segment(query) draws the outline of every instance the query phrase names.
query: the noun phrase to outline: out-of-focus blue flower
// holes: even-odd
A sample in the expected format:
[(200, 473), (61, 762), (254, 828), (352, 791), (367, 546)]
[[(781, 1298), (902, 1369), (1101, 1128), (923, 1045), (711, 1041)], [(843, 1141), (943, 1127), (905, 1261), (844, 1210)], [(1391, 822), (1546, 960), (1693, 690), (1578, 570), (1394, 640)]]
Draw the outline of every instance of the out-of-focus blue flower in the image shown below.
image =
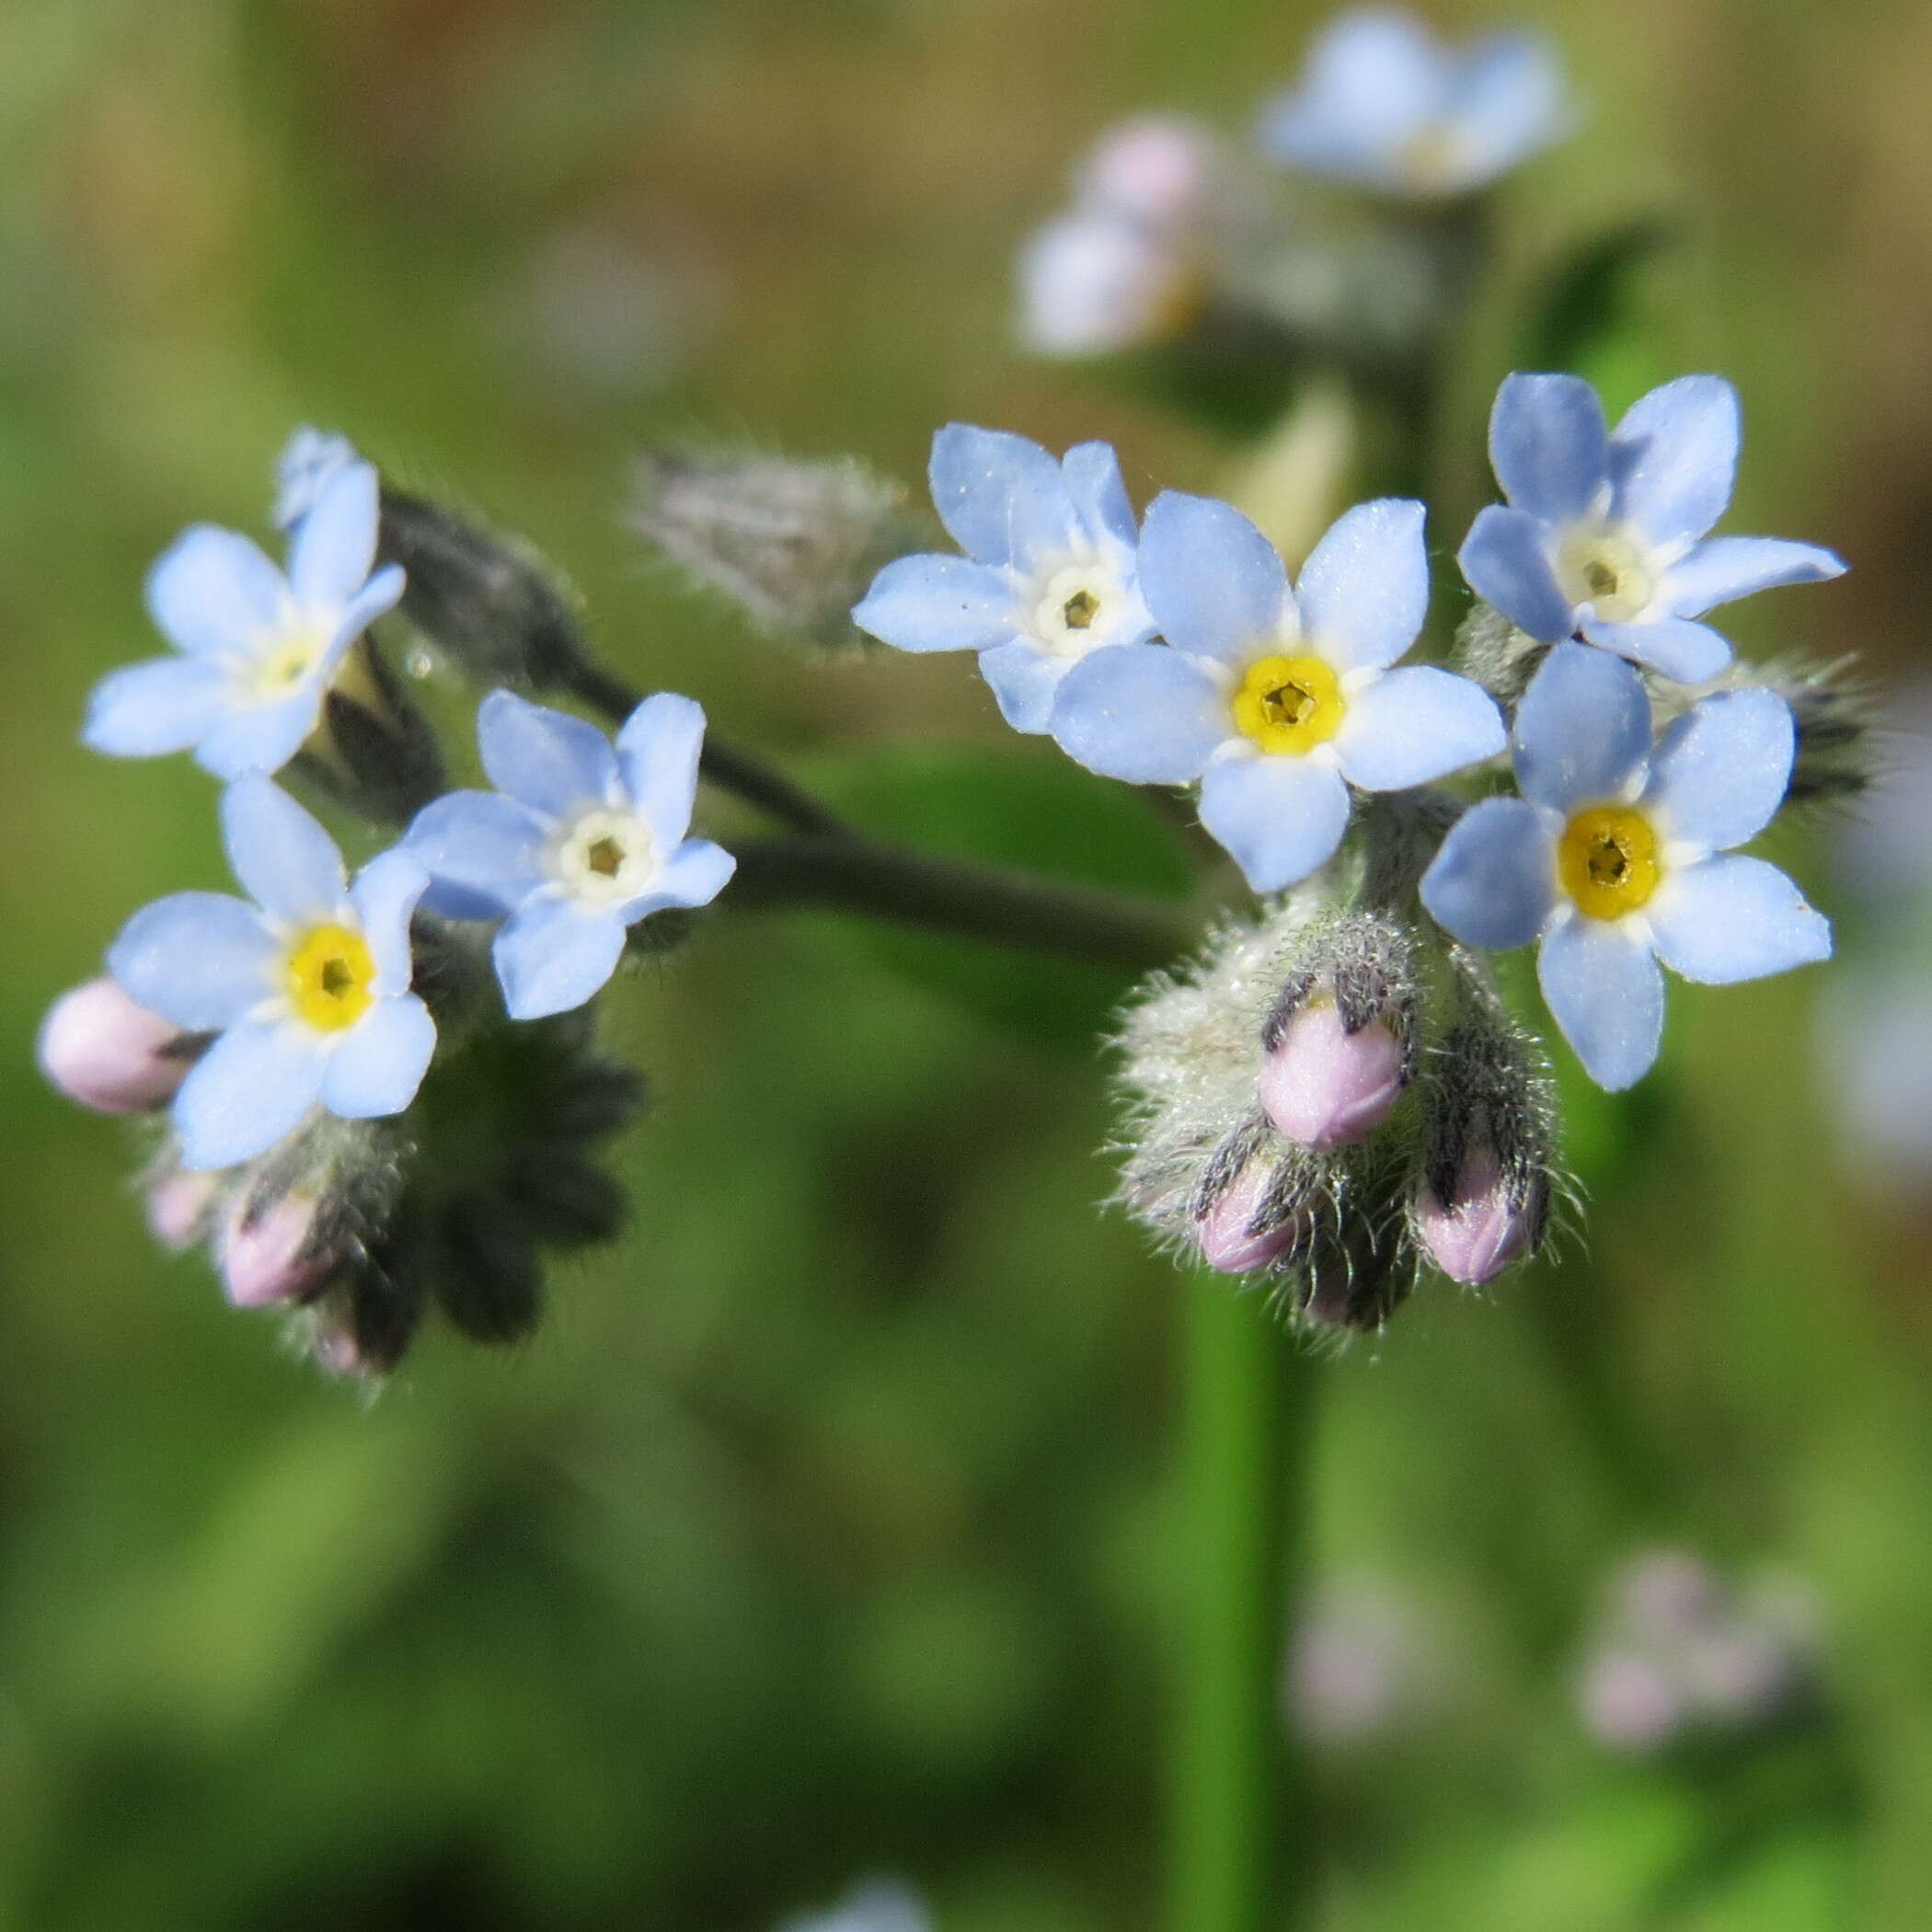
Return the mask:
[(1700, 701), (1653, 746), (1650, 703), (1638, 672), (1609, 655), (1569, 642), (1558, 647), (1532, 682), (1516, 715), (1513, 758), (1522, 798), (1484, 799), (1458, 821), (1421, 881), (1422, 903), (1440, 924), (1467, 944), (1501, 951), (1539, 940), (1538, 976), (1553, 1017), (1593, 1080), (1610, 1091), (1629, 1087), (1653, 1064), (1661, 1040), (1664, 994), (1658, 960), (1693, 982), (1731, 984), (1828, 958), (1831, 929), (1781, 870), (1730, 851), (1763, 830), (1785, 798), (1796, 746), (1790, 711), (1782, 699), (1765, 690), (1734, 691)]
[(1480, 511), (1459, 554), (1463, 572), (1478, 593), (1527, 634), (1550, 643), (1576, 635), (1676, 680), (1699, 683), (1720, 673), (1731, 657), (1730, 642), (1697, 618), (1715, 606), (1767, 588), (1834, 578), (1846, 569), (1835, 554), (1816, 546), (1767, 538), (1707, 536), (1731, 500), (1741, 434), (1738, 397), (1730, 383), (1713, 374), (1681, 377), (1641, 397), (1610, 431), (1594, 388), (1573, 375), (1513, 374), (1504, 380), (1493, 407), (1489, 435), (1492, 465), (1510, 503)]
[(305, 425), (297, 429), (281, 452), (276, 464), (277, 494), (272, 519), (278, 530), (292, 531), (316, 503), (322, 491), (339, 473), (362, 461), (352, 443), (344, 436)]
[(856, 1883), (841, 1901), (826, 1912), (790, 1918), (783, 1923), (777, 1932), (931, 1932), (932, 1920), (921, 1897), (909, 1886), (897, 1879), (874, 1879)]
[(219, 1169), (253, 1157), (285, 1137), (316, 1104), (342, 1119), (387, 1117), (409, 1106), (431, 1060), (435, 1023), (411, 984), (410, 918), (428, 879), (417, 861), (394, 849), (371, 861), (350, 886), (337, 845), (316, 820), (264, 776), (237, 779), (224, 794), (221, 815), (231, 867), (252, 901), (201, 891), (175, 894), (135, 914), (108, 952), (109, 971), (132, 999), (187, 1031), (220, 1034), (181, 1084), (171, 1109), (187, 1168)]
[(130, 665), (110, 674), (94, 689), (83, 736), (91, 747), (119, 756), (151, 756), (193, 748), (198, 763), (219, 778), (279, 770), (311, 734), (341, 661), (368, 625), (397, 604), (404, 590), (404, 572), (393, 564), (374, 571), (378, 511), (377, 473), (367, 464), (351, 463), (330, 474), (293, 535), (286, 576), (249, 538), (212, 525), (197, 525), (185, 532), (154, 566), (145, 587), (149, 613), (178, 655)]
[(1385, 499), (1348, 511), (1315, 546), (1294, 592), (1278, 553), (1248, 517), (1223, 502), (1167, 491), (1149, 507), (1140, 546), (1141, 585), (1166, 644), (1118, 644), (1087, 655), (1064, 679), (1053, 719), (1053, 734), (1069, 754), (1091, 770), (1138, 784), (1180, 784), (1201, 779), (1201, 822), (1235, 857), (1255, 891), (1273, 891), (1306, 877), (1336, 852), (1351, 813), (1350, 784), (1370, 790), (1407, 789), (1502, 751), (1506, 735), (1494, 701), (1474, 683), (1431, 667), (1389, 668), (1412, 647), (1426, 611), (1429, 585), (1420, 502)]
[(422, 810), (402, 845), (424, 866), (432, 881), (427, 903), (451, 917), (505, 920), (493, 941), (493, 958), (509, 1014), (516, 1019), (534, 1019), (582, 1006), (609, 980), (623, 952), (627, 926), (661, 910), (705, 905), (723, 888), (736, 866), (732, 857), (710, 841), (687, 837), (706, 719), (695, 700), (664, 692), (643, 701), (612, 741), (589, 722), (497, 689), (482, 700), (477, 727), (482, 765), (498, 790), (452, 792)]
[(1479, 189), (1564, 135), (1572, 122), (1554, 52), (1540, 35), (1494, 34), (1460, 52), (1445, 45), (1411, 15), (1396, 9), (1363, 8), (1345, 12), (1329, 25), (1313, 47), (1301, 84), (1265, 108), (1260, 130), (1263, 148), (1282, 162), (1393, 196), (1437, 199)]
[(936, 434), (929, 469), (933, 499), (943, 524), (967, 556), (924, 554), (899, 558), (883, 569), (852, 615), (862, 630), (909, 651), (974, 650), (1006, 719), (1022, 732), (1040, 733), (1052, 728), (1060, 684), (1075, 664), (1100, 649), (1144, 643), (1154, 628), (1137, 581), (1135, 521), (1114, 452), (1100, 442), (1079, 444), (1059, 460), (1024, 436), (954, 424)]

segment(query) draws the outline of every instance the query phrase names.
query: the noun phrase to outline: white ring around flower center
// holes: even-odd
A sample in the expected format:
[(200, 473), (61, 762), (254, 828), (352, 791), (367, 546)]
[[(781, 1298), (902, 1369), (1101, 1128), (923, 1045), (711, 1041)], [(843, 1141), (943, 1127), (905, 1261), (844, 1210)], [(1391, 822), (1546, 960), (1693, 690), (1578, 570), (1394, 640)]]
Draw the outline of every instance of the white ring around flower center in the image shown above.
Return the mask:
[(1639, 618), (1654, 600), (1658, 574), (1646, 550), (1624, 530), (1601, 525), (1583, 525), (1571, 530), (1560, 540), (1555, 568), (1565, 595), (1575, 604), (1591, 604), (1602, 621), (1623, 624)]
[(1121, 618), (1123, 595), (1117, 571), (1097, 558), (1065, 565), (1042, 578), (1038, 588), (1032, 621), (1033, 635), (1045, 649), (1056, 655), (1076, 658), (1106, 642)]
[(234, 673), (240, 696), (247, 703), (270, 704), (293, 696), (311, 676), (332, 641), (328, 634), (309, 622), (298, 620), (286, 628), (260, 637), (251, 656), (236, 667)]
[(646, 889), (658, 868), (657, 847), (648, 826), (634, 812), (594, 807), (561, 831), (551, 849), (550, 865), (553, 876), (573, 897), (594, 906), (611, 906), (636, 897)]

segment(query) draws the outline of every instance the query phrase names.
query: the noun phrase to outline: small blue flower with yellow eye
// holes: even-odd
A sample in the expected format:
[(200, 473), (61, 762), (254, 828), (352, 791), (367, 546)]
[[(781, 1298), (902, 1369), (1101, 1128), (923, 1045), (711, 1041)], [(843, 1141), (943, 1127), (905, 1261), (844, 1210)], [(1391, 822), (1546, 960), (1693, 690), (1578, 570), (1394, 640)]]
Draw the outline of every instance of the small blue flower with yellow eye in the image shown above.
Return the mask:
[(1098, 648), (1145, 641), (1154, 629), (1136, 581), (1134, 516), (1112, 448), (1099, 442), (1079, 444), (1060, 460), (1023, 436), (954, 424), (935, 435), (929, 471), (933, 499), (942, 523), (967, 555), (924, 554), (902, 558), (885, 567), (852, 615), (861, 630), (909, 652), (972, 649), (1008, 724), (1026, 733), (1048, 731), (1059, 686), (1074, 665)]
[(263, 1153), (293, 1131), (314, 1106), (351, 1120), (397, 1114), (411, 1102), (432, 1056), (436, 1026), (422, 1001), (411, 990), (410, 919), (428, 876), (413, 859), (394, 849), (369, 862), (351, 886), (335, 843), (316, 821), (265, 776), (249, 776), (228, 787), (221, 805), (230, 865), (254, 903), (223, 893), (190, 891), (173, 895), (135, 914), (108, 952), (108, 969), (132, 1000), (187, 1031), (218, 1035), (184, 1080), (171, 1108), (185, 1167), (200, 1170), (227, 1167)]
[(376, 471), (365, 463), (336, 466), (321, 483), (293, 533), (286, 576), (248, 537), (208, 524), (184, 532), (152, 569), (145, 590), (149, 613), (178, 654), (131, 665), (107, 676), (93, 692), (83, 736), (90, 747), (117, 756), (153, 756), (192, 748), (198, 763), (219, 778), (280, 770), (315, 730), (327, 695), (347, 653), (368, 626), (400, 600), (405, 575), (395, 564), (374, 569), (380, 507)]
[(1574, 635), (1674, 680), (1698, 684), (1721, 673), (1732, 655), (1728, 640), (1698, 618), (1714, 607), (1765, 589), (1837, 577), (1846, 568), (1834, 553), (1814, 545), (1766, 538), (1708, 535), (1731, 498), (1741, 440), (1740, 409), (1732, 385), (1715, 375), (1685, 375), (1648, 393), (1610, 431), (1594, 388), (1573, 375), (1512, 374), (1495, 399), (1489, 433), (1492, 465), (1510, 503), (1480, 511), (1458, 555), (1465, 576), (1478, 594), (1528, 635), (1551, 644)]
[(1650, 700), (1639, 673), (1612, 655), (1569, 642), (1558, 647), (1531, 683), (1515, 718), (1514, 760), (1521, 798), (1488, 798), (1456, 822), (1420, 884), (1423, 905), (1448, 932), (1469, 945), (1500, 951), (1539, 941), (1538, 973), (1550, 1011), (1593, 1079), (1610, 1091), (1629, 1087), (1651, 1066), (1659, 1050), (1664, 1012), (1660, 960), (1689, 981), (1722, 985), (1777, 973), (1831, 955), (1831, 928), (1777, 868), (1731, 850), (1760, 833), (1786, 797), (1796, 748), (1792, 714), (1780, 696), (1757, 688), (1702, 699), (1653, 745)]
[(479, 707), (477, 731), (482, 765), (498, 791), (454, 791), (420, 812), (403, 844), (431, 876), (429, 906), (454, 918), (503, 919), (491, 950), (508, 1013), (514, 1019), (533, 1019), (582, 1006), (608, 982), (625, 949), (627, 927), (659, 911), (702, 906), (716, 897), (736, 868), (732, 857), (709, 840), (688, 837), (705, 724), (703, 708), (687, 697), (665, 692), (643, 700), (621, 728), (615, 742), (586, 720), (497, 690)]

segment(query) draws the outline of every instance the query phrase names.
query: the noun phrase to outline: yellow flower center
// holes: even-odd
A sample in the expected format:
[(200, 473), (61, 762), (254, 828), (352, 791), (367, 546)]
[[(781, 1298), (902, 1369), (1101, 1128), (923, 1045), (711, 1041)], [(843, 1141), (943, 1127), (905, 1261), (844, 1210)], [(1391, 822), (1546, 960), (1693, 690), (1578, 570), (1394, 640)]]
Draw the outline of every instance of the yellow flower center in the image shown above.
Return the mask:
[(1600, 528), (1573, 531), (1560, 544), (1557, 559), (1557, 575), (1571, 604), (1591, 604), (1602, 620), (1618, 624), (1639, 618), (1653, 601), (1657, 581), (1646, 557), (1637, 545), (1617, 532)]
[(336, 923), (309, 927), (291, 947), (283, 961), (286, 984), (299, 1016), (310, 1027), (320, 1031), (337, 1031), (353, 1025), (372, 1005), (375, 964), (369, 947), (360, 934)]
[(1275, 655), (1259, 660), (1249, 668), (1232, 703), (1236, 727), (1266, 754), (1302, 755), (1336, 736), (1347, 709), (1336, 672), (1320, 657)]
[(1402, 183), (1417, 193), (1442, 193), (1455, 186), (1466, 164), (1466, 144), (1454, 130), (1438, 124), (1424, 128), (1409, 143), (1398, 159), (1397, 171)]
[(1583, 913), (1596, 919), (1615, 920), (1641, 908), (1656, 891), (1662, 871), (1656, 834), (1648, 820), (1636, 811), (1617, 806), (1594, 806), (1572, 814), (1558, 842), (1558, 867), (1561, 887)]
[(325, 634), (307, 627), (283, 634), (242, 668), (240, 680), (247, 701), (267, 705), (291, 696), (313, 672), (330, 641)]

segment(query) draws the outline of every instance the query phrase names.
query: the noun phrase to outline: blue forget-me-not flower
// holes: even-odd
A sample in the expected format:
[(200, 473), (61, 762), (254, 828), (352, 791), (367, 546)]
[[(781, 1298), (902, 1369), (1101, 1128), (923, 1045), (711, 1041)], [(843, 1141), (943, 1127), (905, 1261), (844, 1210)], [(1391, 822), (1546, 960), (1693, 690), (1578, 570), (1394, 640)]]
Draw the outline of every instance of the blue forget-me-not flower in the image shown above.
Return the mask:
[(934, 500), (943, 524), (967, 555), (922, 554), (900, 558), (885, 567), (853, 613), (854, 623), (888, 644), (911, 651), (972, 650), (1007, 721), (1024, 733), (1047, 732), (1061, 684), (1075, 664), (1099, 648), (1143, 643), (1154, 629), (1136, 579), (1134, 516), (1111, 447), (1097, 442), (1079, 444), (1060, 460), (1024, 436), (954, 424), (936, 434), (928, 470)]
[(1611, 431), (1593, 387), (1573, 375), (1513, 374), (1504, 380), (1492, 408), (1489, 434), (1491, 463), (1510, 505), (1490, 505), (1478, 514), (1459, 554), (1463, 572), (1478, 593), (1528, 635), (1549, 643), (1575, 635), (1678, 681), (1701, 682), (1719, 673), (1731, 659), (1730, 642), (1698, 618), (1714, 607), (1765, 588), (1834, 578), (1846, 569), (1835, 554), (1816, 546), (1767, 538), (1707, 535), (1731, 500), (1742, 433), (1737, 395), (1728, 381), (1708, 374), (1681, 377), (1641, 397)]
[(1509, 32), (1484, 38), (1464, 52), (1447, 47), (1413, 16), (1396, 9), (1362, 8), (1340, 15), (1315, 43), (1301, 84), (1264, 109), (1261, 144), (1277, 160), (1377, 191), (1403, 197), (1443, 198), (1478, 190), (1564, 135), (1572, 121), (1553, 52), (1541, 36)]
[(286, 576), (248, 537), (211, 525), (191, 526), (157, 561), (147, 581), (146, 600), (152, 618), (177, 653), (117, 670), (95, 687), (83, 736), (97, 750), (121, 756), (159, 755), (192, 747), (199, 764), (220, 778), (280, 770), (315, 730), (327, 693), (346, 654), (369, 624), (397, 604), (404, 587), (403, 571), (393, 564), (375, 570), (379, 484), (373, 466), (351, 462), (328, 474), (292, 535)]
[(185, 1167), (198, 1170), (227, 1167), (264, 1152), (289, 1133), (316, 1105), (349, 1120), (394, 1115), (412, 1101), (434, 1051), (435, 1025), (411, 983), (410, 918), (428, 879), (417, 861), (394, 849), (371, 861), (350, 886), (337, 845), (317, 822), (266, 777), (255, 774), (231, 784), (222, 799), (222, 817), (230, 866), (253, 902), (204, 891), (178, 893), (143, 909), (131, 919), (108, 953), (109, 970), (132, 998), (189, 1032), (218, 1034), (184, 1080), (171, 1109)]
[(1570, 642), (1558, 647), (1531, 683), (1515, 717), (1514, 760), (1521, 797), (1486, 799), (1457, 822), (1420, 883), (1421, 901), (1441, 926), (1467, 944), (1501, 951), (1540, 939), (1538, 975), (1552, 1015), (1594, 1081), (1611, 1091), (1629, 1087), (1653, 1064), (1661, 1040), (1664, 993), (1658, 960), (1692, 982), (1731, 984), (1828, 958), (1831, 930), (1781, 870), (1730, 850), (1760, 833), (1785, 799), (1795, 752), (1793, 717), (1781, 697), (1759, 688), (1707, 697), (1673, 723), (1653, 747), (1650, 705), (1639, 673), (1616, 657)]
[(315, 505), (324, 489), (342, 471), (362, 460), (352, 443), (342, 435), (303, 425), (293, 433), (278, 457), (276, 466), (277, 495), (271, 517), (278, 530), (292, 531)]
[(533, 1019), (581, 1006), (610, 979), (624, 949), (627, 927), (659, 910), (707, 904), (724, 886), (736, 866), (730, 855), (710, 841), (687, 837), (705, 726), (703, 708), (687, 697), (662, 692), (641, 702), (612, 741), (593, 724), (499, 689), (483, 699), (477, 729), (482, 765), (497, 791), (457, 791), (436, 800), (419, 813), (403, 844), (431, 875), (430, 906), (454, 918), (504, 919), (493, 941), (493, 959), (511, 1018)]
[(1091, 653), (1066, 676), (1056, 710), (1053, 733), (1065, 751), (1088, 769), (1133, 783), (1182, 784), (1200, 778), (1202, 823), (1236, 857), (1254, 890), (1271, 892), (1304, 879), (1335, 854), (1351, 815), (1350, 784), (1378, 792), (1416, 787), (1502, 751), (1506, 735), (1495, 702), (1473, 682), (1431, 667), (1391, 668), (1412, 646), (1425, 615), (1430, 586), (1420, 502), (1384, 499), (1346, 512), (1315, 547), (1294, 591), (1280, 556), (1250, 520), (1225, 502), (1166, 491), (1148, 508), (1140, 546), (1141, 585), (1166, 644), (1125, 644)]

